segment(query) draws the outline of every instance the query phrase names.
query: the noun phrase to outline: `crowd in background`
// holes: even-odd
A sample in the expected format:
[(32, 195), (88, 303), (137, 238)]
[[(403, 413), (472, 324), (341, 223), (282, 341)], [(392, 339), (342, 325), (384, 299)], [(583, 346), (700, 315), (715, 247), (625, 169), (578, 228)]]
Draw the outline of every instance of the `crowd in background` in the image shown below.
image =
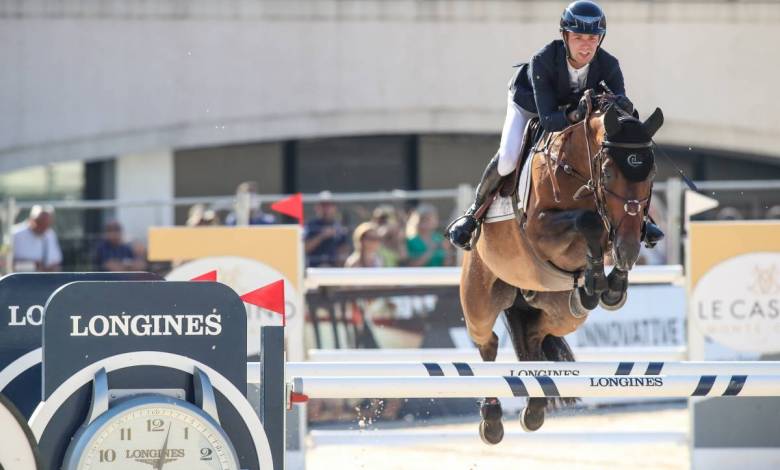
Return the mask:
[[(444, 230), (436, 206), (427, 203), (405, 206), (398, 204), (358, 205), (357, 216), (351, 212), (347, 217), (328, 192), (322, 192), (304, 226), (304, 245), (307, 267), (422, 267), (453, 266), (456, 260), (456, 252), (443, 235)], [(14, 271), (60, 271), (63, 266), (63, 254), (54, 227), (55, 215), (51, 206), (34, 206), (25, 220), (15, 226), (12, 232)], [(140, 271), (148, 268), (144, 245), (136, 241), (125, 241), (120, 221), (108, 220), (99, 238), (88, 243), (90, 269), (98, 271)], [(296, 222), (287, 217), (263, 211), (261, 205), (253, 196), (257, 194), (257, 185), (253, 182), (245, 182), (237, 187), (237, 201), (243, 194), (249, 206), (247, 211), (233, 210), (223, 214), (203, 204), (191, 206), (185, 224), (192, 227), (241, 224), (260, 225)], [(664, 242), (652, 250), (642, 249), (638, 264), (666, 264)], [(710, 217), (716, 220), (742, 220), (746, 218), (740, 209), (727, 206), (716, 210)], [(663, 225), (665, 218), (665, 208), (661, 200), (655, 200), (652, 217)], [(780, 205), (766, 208), (765, 219), (780, 219)], [(238, 213), (243, 213), (246, 220), (240, 218)]]
[(342, 224), (336, 204), (329, 200), (321, 200), (315, 206), (316, 217), (305, 224), (305, 250), (308, 267), (397, 267), (401, 266), (422, 267), (449, 266), (454, 263), (454, 252), (444, 236), (437, 210), (431, 204), (420, 204), (409, 211), (399, 210), (391, 205), (379, 205), (373, 210), (370, 220), (358, 224), (352, 231)]

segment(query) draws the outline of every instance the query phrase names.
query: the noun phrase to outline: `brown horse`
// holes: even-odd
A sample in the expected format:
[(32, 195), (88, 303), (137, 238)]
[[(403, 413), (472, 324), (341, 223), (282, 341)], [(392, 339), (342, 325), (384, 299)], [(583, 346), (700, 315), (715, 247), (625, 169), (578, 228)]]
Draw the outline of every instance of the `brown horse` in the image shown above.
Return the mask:
[[(652, 137), (664, 121), (658, 108), (644, 123), (618, 109), (609, 95), (601, 95), (598, 108), (583, 121), (545, 139), (544, 148), (533, 148), (531, 164), (532, 188), (526, 210), (514, 220), (485, 224), (473, 250), (465, 253), (461, 278), (460, 297), (469, 334), (478, 347), (483, 361), (495, 361), (499, 341), (492, 329), (500, 313), (504, 311), (517, 356), (520, 361), (573, 361), (574, 357), (563, 337), (577, 329), (600, 302), (605, 308), (618, 309), (625, 303), (628, 272), (636, 262), (649, 205), (655, 171)], [(503, 436), (501, 405), (496, 398), (486, 398), (481, 405), (480, 435), (486, 443), (499, 443)], [(523, 412), (521, 423), (527, 431), (537, 430), (543, 423), (548, 398), (531, 398)], [(608, 278), (603, 270), (605, 257), (614, 260), (614, 267)]]

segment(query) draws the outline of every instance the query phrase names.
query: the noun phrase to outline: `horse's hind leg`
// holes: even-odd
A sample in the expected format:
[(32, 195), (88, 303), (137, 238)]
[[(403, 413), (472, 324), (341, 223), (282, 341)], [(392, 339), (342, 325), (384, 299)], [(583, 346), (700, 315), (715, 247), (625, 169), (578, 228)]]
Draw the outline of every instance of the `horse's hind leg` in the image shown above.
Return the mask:
[[(494, 361), (497, 355), (498, 339), (493, 331), (493, 327), (500, 312), (511, 304), (515, 295), (515, 289), (499, 279), (487, 269), (476, 251), (465, 252), (460, 291), (464, 317), (470, 337), (475, 342), (483, 361)], [(480, 436), (485, 443), (496, 444), (502, 440), (504, 435), (501, 404), (497, 397), (487, 397), (480, 403), (480, 414), (482, 419), (479, 428)]]
[[(506, 312), (507, 321), (517, 356), (519, 361), (574, 361), (574, 357), (563, 336), (574, 331), (585, 319), (573, 317), (568, 311), (568, 294), (559, 292), (537, 292), (527, 299), (522, 295), (518, 295), (513, 305)], [(546, 409), (561, 404), (569, 404), (572, 400), (564, 399), (550, 399), (549, 398), (530, 398), (521, 415), (521, 425), (525, 431), (537, 431), (544, 423)]]
[[(505, 313), (509, 330), (517, 358), (521, 361), (539, 361), (544, 360), (542, 349), (542, 342), (544, 337), (536, 326), (540, 320), (542, 315), (541, 311), (529, 305), (521, 293), (516, 299), (514, 303)], [(546, 407), (549, 401), (545, 398), (529, 398), (527, 403), (521, 414), (521, 425), (526, 432), (537, 431), (544, 423)]]
[[(497, 397), (486, 397), (480, 403), (480, 415), (481, 419), (479, 427), (479, 433), (482, 441), (488, 444), (497, 444), (503, 439), (504, 433), (502, 418), (503, 414), (500, 401)], [(494, 361), (497, 355), (498, 339), (494, 332), (493, 338), (487, 345), (478, 345), (481, 358), (485, 361)]]

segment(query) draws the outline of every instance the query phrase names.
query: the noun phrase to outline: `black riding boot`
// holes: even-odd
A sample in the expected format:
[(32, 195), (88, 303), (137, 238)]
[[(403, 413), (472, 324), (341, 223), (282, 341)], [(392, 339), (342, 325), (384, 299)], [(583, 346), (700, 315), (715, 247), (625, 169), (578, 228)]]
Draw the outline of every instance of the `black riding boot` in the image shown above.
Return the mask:
[(657, 225), (653, 223), (648, 220), (645, 225), (643, 240), (647, 248), (653, 248), (657, 243), (663, 239), (665, 235), (662, 231)]
[(454, 221), (448, 229), (448, 237), (452, 244), (459, 248), (470, 251), (472, 235), (482, 221), (476, 219), (475, 214), (486, 200), (498, 187), (502, 177), (498, 172), (497, 168), (498, 164), (498, 153), (489, 162), (476, 189), (476, 193), (474, 202), (469, 208), (464, 215)]

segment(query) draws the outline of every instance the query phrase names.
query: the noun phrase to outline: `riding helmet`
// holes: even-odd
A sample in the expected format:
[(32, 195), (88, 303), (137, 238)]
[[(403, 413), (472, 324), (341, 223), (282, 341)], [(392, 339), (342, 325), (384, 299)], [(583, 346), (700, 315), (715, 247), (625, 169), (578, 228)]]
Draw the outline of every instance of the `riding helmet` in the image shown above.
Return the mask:
[(602, 9), (596, 3), (586, 0), (577, 0), (568, 5), (561, 16), (560, 23), (560, 32), (569, 31), (574, 33), (585, 34), (605, 35), (607, 26), (606, 17)]

